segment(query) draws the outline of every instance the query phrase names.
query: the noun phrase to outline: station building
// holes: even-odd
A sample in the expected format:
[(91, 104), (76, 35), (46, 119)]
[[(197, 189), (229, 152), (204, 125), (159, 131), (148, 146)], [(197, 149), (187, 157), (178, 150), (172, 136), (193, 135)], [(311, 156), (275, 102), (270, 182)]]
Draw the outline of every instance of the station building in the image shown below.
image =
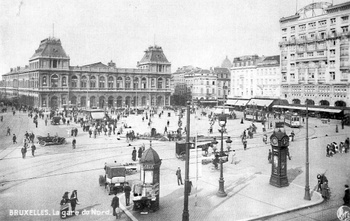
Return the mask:
[(5, 98), (15, 100), (21, 105), (26, 105), (42, 109), (55, 109), (70, 105), (82, 108), (99, 108), (104, 109), (113, 107), (118, 108), (159, 106), (165, 106), (170, 105), (170, 93), (171, 64), (166, 58), (161, 47), (155, 45), (147, 48), (143, 57), (137, 64), (137, 68), (117, 68), (115, 63), (111, 61), (107, 65), (100, 62), (81, 66), (70, 66), (70, 58), (66, 53), (62, 46), (60, 39), (54, 38), (48, 38), (41, 41), (38, 48), (29, 60), (29, 64), (24, 67), (20, 67), (12, 68), (9, 73), (2, 75), (2, 79), (0, 87), (1, 98)]

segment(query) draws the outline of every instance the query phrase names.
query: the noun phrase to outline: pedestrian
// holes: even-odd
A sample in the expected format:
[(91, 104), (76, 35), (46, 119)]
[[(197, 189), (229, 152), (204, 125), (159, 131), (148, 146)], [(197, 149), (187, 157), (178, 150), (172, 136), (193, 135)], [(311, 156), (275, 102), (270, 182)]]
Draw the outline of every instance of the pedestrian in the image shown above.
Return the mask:
[(168, 119), (167, 123), (167, 127), (169, 127), (170, 123)]
[(164, 134), (168, 133), (167, 132), (167, 126), (165, 126), (164, 130)]
[(321, 185), (322, 191), (321, 189), (321, 193), (322, 197), (326, 200), (329, 199), (329, 191), (328, 182), (323, 182)]
[(7, 132), (6, 136), (9, 135), (10, 137), (11, 133), (11, 130), (8, 126), (7, 128)]
[(138, 153), (138, 159), (140, 160), (142, 156), (143, 151), (141, 146), (140, 148), (139, 146)]
[(289, 148), (287, 146), (287, 156), (289, 160), (291, 160), (290, 151), (289, 153)]
[(336, 130), (335, 128), (336, 131), (334, 132), (338, 133), (338, 125), (336, 125)]
[(132, 153), (132, 160), (135, 161), (136, 161), (136, 156), (137, 152), (134, 146)]
[(343, 205), (348, 205), (349, 207), (350, 201), (350, 197), (349, 186), (347, 185), (345, 185), (345, 191), (343, 199), (344, 203)]
[(240, 123), (243, 124), (244, 124), (243, 118), (242, 118)]
[(34, 158), (35, 154), (34, 156), (35, 153), (36, 147), (34, 144), (34, 141), (31, 146), (32, 155)]
[(215, 154), (217, 150), (217, 146), (218, 142), (214, 136), (214, 140), (212, 141), (213, 153)]
[(22, 158), (24, 159), (26, 156), (27, 149), (24, 147), (21, 148)]
[(247, 147), (247, 139), (245, 137), (242, 142), (243, 142), (243, 145), (245, 151)]
[(69, 201), (69, 192), (65, 192), (63, 196), (62, 195), (62, 200), (60, 202), (61, 207), (60, 210), (60, 216), (62, 219), (67, 217), (69, 209), (69, 203), (68, 205)]
[(266, 145), (267, 143), (267, 134), (264, 134), (263, 137), (263, 141)]
[(192, 194), (191, 193), (191, 190), (193, 186), (192, 181), (188, 181), (188, 195)]
[(119, 201), (119, 198), (118, 198), (116, 193), (113, 199), (112, 198), (111, 206), (113, 209), (113, 216), (117, 216), (116, 217), (118, 220), (120, 216)]
[(91, 138), (92, 132), (91, 128), (89, 131), (89, 138)]
[(269, 149), (268, 158), (269, 163), (272, 163), (272, 153), (271, 149)]
[(126, 206), (129, 206), (130, 204), (130, 196), (131, 188), (128, 184), (127, 182), (124, 187), (125, 198), (126, 202)]
[(235, 164), (236, 166), (237, 163), (236, 158), (236, 154), (235, 150), (233, 150), (229, 153), (231, 153), (231, 164)]
[(179, 166), (176, 172), (177, 180), (179, 186), (180, 184), (180, 182), (182, 186), (183, 184), (181, 174), (181, 170)]
[(294, 137), (295, 135), (294, 130), (292, 130), (291, 135), (290, 135), (292, 139), (291, 141), (294, 141)]
[(71, 208), (72, 212), (72, 213), (70, 214), (75, 215), (75, 210), (77, 203), (78, 205), (77, 190), (73, 190), (73, 191), (70, 197)]
[(74, 150), (76, 147), (76, 142), (75, 138), (73, 138), (72, 142), (72, 146)]
[(13, 135), (13, 139), (12, 137), (13, 141), (13, 144), (17, 143), (16, 139), (17, 139), (16, 135), (14, 133)]

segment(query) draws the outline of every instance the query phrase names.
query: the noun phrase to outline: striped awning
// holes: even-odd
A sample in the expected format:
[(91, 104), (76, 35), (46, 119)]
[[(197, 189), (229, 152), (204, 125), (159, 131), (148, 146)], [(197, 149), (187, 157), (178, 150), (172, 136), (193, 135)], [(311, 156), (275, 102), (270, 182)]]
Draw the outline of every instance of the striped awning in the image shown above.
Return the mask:
[[(312, 106), (314, 107), (308, 107), (308, 110), (311, 111), (322, 112), (335, 113), (339, 113), (343, 110), (341, 109), (336, 109), (326, 108), (316, 107)], [(279, 105), (275, 105), (272, 107), (277, 108), (291, 109), (300, 110), (305, 110), (306, 112), (306, 107), (304, 106), (291, 106)]]

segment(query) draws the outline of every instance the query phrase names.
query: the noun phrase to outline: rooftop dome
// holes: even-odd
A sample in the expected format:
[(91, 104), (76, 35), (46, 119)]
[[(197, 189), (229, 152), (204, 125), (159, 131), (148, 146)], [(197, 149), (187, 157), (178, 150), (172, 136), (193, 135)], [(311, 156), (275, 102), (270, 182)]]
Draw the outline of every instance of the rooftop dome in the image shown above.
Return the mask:
[(158, 153), (151, 147), (144, 151), (144, 153), (142, 155), (140, 162), (144, 164), (159, 164), (161, 163), (161, 159), (159, 157)]
[(232, 67), (232, 63), (231, 62), (228, 58), (227, 55), (225, 59), (222, 63), (221, 66), (221, 68), (226, 68), (230, 69)]

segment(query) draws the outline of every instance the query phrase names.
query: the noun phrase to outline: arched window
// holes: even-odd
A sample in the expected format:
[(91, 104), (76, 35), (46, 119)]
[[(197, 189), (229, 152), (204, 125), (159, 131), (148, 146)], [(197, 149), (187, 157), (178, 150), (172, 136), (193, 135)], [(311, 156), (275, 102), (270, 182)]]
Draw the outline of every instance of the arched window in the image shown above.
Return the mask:
[(158, 82), (157, 88), (160, 89), (163, 87), (163, 80), (164, 79), (160, 78), (159, 77)]
[(87, 77), (86, 76), (82, 76), (81, 79), (81, 88), (86, 88), (87, 86)]
[(138, 89), (139, 85), (139, 80), (136, 76), (134, 79), (133, 87), (134, 89)]
[(131, 81), (129, 77), (126, 77), (125, 80), (125, 87), (126, 89), (130, 89), (131, 87)]
[(99, 88), (104, 88), (105, 86), (105, 79), (103, 76), (99, 78)]
[(72, 87), (76, 88), (77, 86), (78, 79), (77, 76), (72, 76), (71, 80), (72, 82), (71, 83)]
[(114, 83), (114, 79), (111, 75), (108, 79), (108, 88), (113, 88)]
[(55, 74), (51, 76), (51, 87), (58, 87), (58, 76)]
[(147, 87), (147, 82), (146, 78), (142, 78), (141, 83), (141, 87), (142, 89), (146, 89)]
[(90, 79), (90, 88), (95, 88), (96, 86), (96, 77), (94, 76), (93, 75)]
[(123, 88), (123, 79), (120, 77), (118, 77), (117, 80), (117, 89), (122, 88)]
[[(43, 76), (42, 81), (42, 86), (47, 86), (47, 77), (45, 76)], [(13, 86), (15, 86), (14, 84)]]
[(155, 79), (152, 78), (151, 81), (151, 87), (154, 88), (155, 86)]
[(67, 77), (65, 76), (63, 76), (61, 82), (62, 80), (61, 84), (62, 82), (62, 86), (67, 86)]

